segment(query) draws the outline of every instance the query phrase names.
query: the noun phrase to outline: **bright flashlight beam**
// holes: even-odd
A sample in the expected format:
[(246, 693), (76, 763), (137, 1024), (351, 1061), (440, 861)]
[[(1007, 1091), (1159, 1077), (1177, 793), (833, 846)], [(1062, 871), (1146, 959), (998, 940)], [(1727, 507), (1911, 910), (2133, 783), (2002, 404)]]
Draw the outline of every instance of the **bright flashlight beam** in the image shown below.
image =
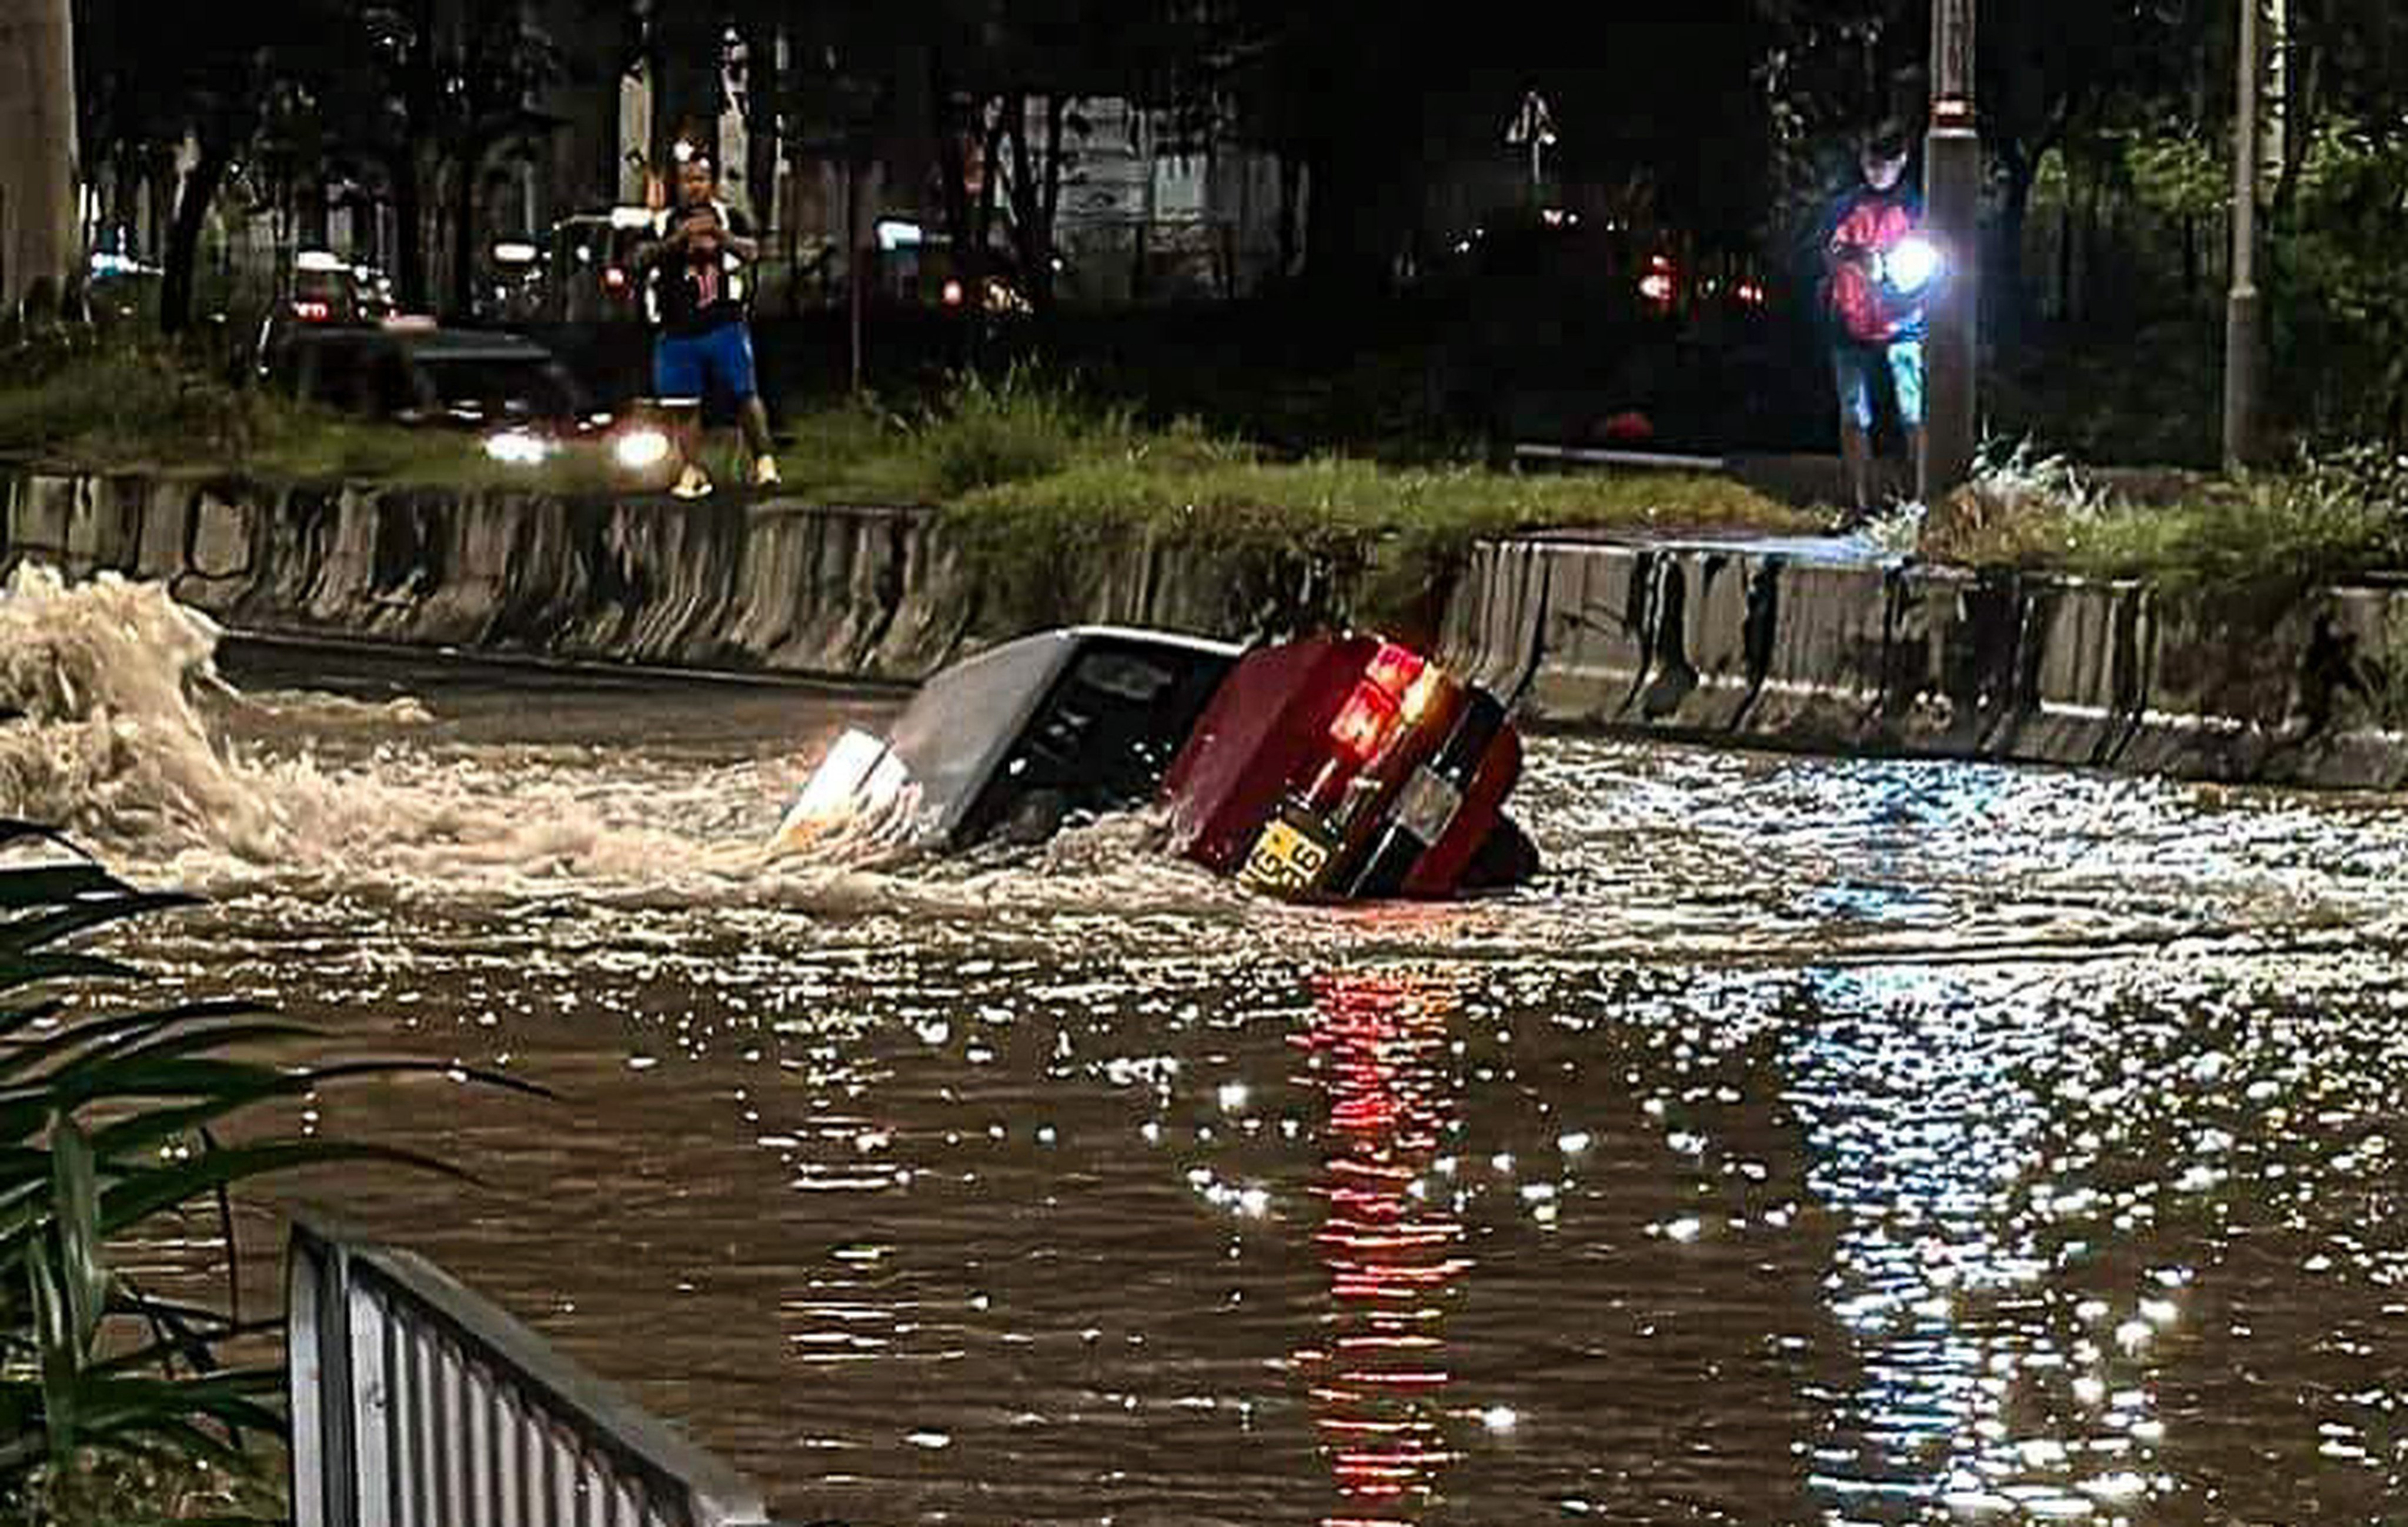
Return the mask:
[(1943, 263), (1940, 251), (1928, 239), (1911, 236), (1899, 243), (1887, 256), (1886, 270), (1890, 283), (1901, 292), (1910, 294), (1921, 291), (1938, 275)]

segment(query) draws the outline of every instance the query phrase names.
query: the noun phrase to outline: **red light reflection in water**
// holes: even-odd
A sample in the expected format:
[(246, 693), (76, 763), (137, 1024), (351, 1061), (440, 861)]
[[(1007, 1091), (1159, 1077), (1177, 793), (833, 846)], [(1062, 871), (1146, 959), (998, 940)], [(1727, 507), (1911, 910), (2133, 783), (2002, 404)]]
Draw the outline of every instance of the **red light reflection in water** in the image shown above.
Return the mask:
[[(1473, 1263), (1460, 1253), (1465, 1232), (1449, 1202), (1428, 1203), (1411, 1189), (1431, 1169), (1455, 1099), (1443, 1068), (1453, 988), (1426, 976), (1390, 972), (1315, 976), (1316, 1013), (1309, 1032), (1291, 1039), (1309, 1057), (1307, 1083), (1329, 1098), (1328, 1157), (1322, 1188), (1328, 1207), (1317, 1237), (1330, 1275), (1331, 1298), (1319, 1346), (1297, 1352), (1340, 1502), (1323, 1527), (1405, 1527), (1434, 1496), (1437, 1476), (1457, 1455), (1445, 1446), (1440, 1395), (1448, 1381), (1441, 1326), (1450, 1285)], [(1452, 1199), (1433, 1184), (1430, 1197)]]

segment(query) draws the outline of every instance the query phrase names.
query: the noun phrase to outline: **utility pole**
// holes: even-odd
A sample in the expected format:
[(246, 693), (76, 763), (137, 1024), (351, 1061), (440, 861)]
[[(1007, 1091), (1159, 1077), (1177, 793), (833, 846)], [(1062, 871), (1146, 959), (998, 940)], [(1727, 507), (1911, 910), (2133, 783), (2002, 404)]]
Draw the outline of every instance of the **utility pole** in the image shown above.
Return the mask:
[(2223, 434), (2225, 466), (2229, 472), (2242, 469), (2259, 458), (2264, 439), (2265, 314), (2256, 278), (2263, 148), (2260, 132), (2261, 74), (2268, 54), (2265, 0), (2241, 0), (2234, 146), (2231, 279), (2228, 306)]
[(1557, 143), (1557, 134), (1554, 123), (1550, 106), (1535, 88), (1526, 93), (1507, 130), (1506, 140), (1509, 145), (1526, 145), (1529, 157), (1529, 175), (1533, 206), (1544, 205), (1544, 184), (1541, 161), (1541, 151)]
[(1937, 503), (1969, 477), (1978, 439), (1979, 226), (1982, 160), (1975, 112), (1976, 0), (1935, 0), (1933, 10), (1931, 105), (1926, 145), (1926, 198), (1928, 222), (1949, 263), (1931, 316), (1927, 350), (1928, 375), (1923, 449), (1918, 469), (1918, 498), (1927, 505)]
[(45, 318), (56, 318), (64, 284), (80, 264), (80, 199), (77, 171), (77, 122), (71, 0), (0, 0), (0, 320), (14, 317), (22, 299), (37, 281), (47, 284), (51, 305)]
[(864, 319), (867, 297), (867, 264), (875, 232), (867, 216), (862, 185), (867, 157), (856, 144), (849, 143), (844, 174), (849, 368), (849, 395), (858, 401), (864, 389)]

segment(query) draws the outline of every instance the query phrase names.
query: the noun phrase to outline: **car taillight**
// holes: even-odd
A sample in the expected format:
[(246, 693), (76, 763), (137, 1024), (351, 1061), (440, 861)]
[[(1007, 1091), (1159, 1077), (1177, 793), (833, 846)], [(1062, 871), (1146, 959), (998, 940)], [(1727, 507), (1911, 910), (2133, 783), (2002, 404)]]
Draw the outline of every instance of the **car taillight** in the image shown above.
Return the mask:
[(1670, 256), (1658, 254), (1650, 258), (1648, 273), (1639, 281), (1639, 291), (1647, 301), (1658, 307), (1668, 307), (1674, 302), (1678, 292), (1677, 271)]
[(603, 283), (608, 290), (616, 291), (625, 289), (628, 281), (627, 274), (623, 268), (614, 266), (606, 268), (602, 278)]
[(1398, 724), (1414, 725), (1426, 711), (1437, 686), (1439, 671), (1413, 651), (1393, 642), (1382, 642), (1367, 664), (1364, 674), (1331, 725), (1331, 738), (1357, 768), (1370, 761), (1382, 752)]
[(305, 322), (323, 322), (331, 318), (331, 305), (321, 300), (295, 300), (292, 305), (295, 316)]
[(1408, 649), (1391, 642), (1382, 644), (1367, 666), (1366, 680), (1391, 697), (1400, 700), (1422, 676), (1428, 665), (1422, 657)]
[(1330, 727), (1330, 738), (1358, 767), (1376, 756), (1399, 715), (1399, 701), (1368, 679), (1358, 683)]

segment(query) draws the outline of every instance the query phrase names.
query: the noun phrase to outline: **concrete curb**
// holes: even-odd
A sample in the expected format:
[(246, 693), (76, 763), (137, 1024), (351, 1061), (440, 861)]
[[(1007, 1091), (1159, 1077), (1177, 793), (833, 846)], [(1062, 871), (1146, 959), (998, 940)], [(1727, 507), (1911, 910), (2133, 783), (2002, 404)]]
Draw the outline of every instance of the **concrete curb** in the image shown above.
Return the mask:
[[(2322, 588), (2279, 610), (2176, 598), (2143, 584), (1905, 565), (1859, 543), (1824, 540), (1640, 540), (1569, 533), (1482, 543), (1446, 602), (1444, 655), (1520, 700), (1533, 724), (1766, 746), (2079, 765), (2207, 779), (2396, 788), (2408, 782), (2408, 590)], [(1026, 627), (1033, 612), (1003, 610), (939, 515), (924, 511), (742, 500), (591, 499), (35, 472), (6, 478), (5, 563), (36, 558), (77, 575), (105, 569), (165, 583), (177, 598), (241, 630), (596, 662), (908, 682)], [(1082, 551), (1040, 591), (1044, 624), (1114, 623), (1242, 639), (1343, 616), (1361, 588), (1324, 565), (1240, 566), (1197, 541), (1122, 536)]]
[(1444, 650), (1499, 690), (1522, 689), (1525, 713), (1538, 724), (1829, 751), (2053, 763), (2207, 779), (2396, 788), (2408, 782), (2408, 745), (2390, 667), (2408, 626), (2408, 592), (2376, 588), (2322, 588), (2280, 610), (2256, 610), (2170, 596), (2147, 584), (1807, 556), (1784, 543), (1627, 543), (1535, 539), (1482, 544), (1449, 606)]
[[(573, 498), (319, 484), (276, 485), (198, 478), (32, 473), (7, 478), (1, 563), (38, 559), (75, 576), (106, 569), (165, 583), (175, 597), (233, 627), (272, 636), (326, 637), (601, 661), (913, 682), (965, 653), (1020, 633), (1025, 617), (1007, 610), (934, 511), (810, 505), (781, 499)], [(1327, 598), (1323, 572), (1302, 565), (1229, 569), (1195, 544), (1132, 536), (1100, 542), (1038, 592), (1060, 620), (1146, 625), (1208, 635), (1254, 628)]]

